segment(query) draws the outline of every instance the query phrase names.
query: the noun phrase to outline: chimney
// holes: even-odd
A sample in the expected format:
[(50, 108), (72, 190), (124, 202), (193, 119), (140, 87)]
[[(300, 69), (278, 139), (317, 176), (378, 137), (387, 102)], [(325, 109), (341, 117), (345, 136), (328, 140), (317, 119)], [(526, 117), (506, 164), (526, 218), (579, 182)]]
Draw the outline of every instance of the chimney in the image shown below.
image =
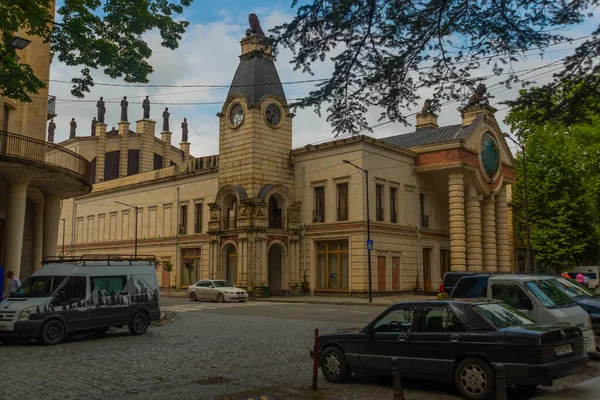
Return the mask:
[(416, 128), (417, 130), (425, 128), (438, 128), (438, 116), (432, 112), (428, 111), (427, 112), (423, 112), (416, 115)]

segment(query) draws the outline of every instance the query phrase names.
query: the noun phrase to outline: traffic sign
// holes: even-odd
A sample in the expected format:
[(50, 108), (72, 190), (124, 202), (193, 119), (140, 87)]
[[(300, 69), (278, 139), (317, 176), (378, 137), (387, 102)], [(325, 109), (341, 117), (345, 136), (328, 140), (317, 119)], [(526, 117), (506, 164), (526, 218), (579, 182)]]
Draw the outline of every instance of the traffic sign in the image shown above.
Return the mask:
[(373, 250), (373, 240), (367, 240), (367, 250)]

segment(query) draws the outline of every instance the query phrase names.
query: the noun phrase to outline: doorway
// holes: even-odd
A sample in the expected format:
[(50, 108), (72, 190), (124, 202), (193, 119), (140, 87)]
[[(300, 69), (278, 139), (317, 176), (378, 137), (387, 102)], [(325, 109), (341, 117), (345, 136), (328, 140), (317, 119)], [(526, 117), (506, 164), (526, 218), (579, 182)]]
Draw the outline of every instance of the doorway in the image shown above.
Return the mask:
[(279, 244), (273, 244), (270, 248), (268, 254), (268, 284), (270, 289), (270, 293), (274, 295), (281, 295), (284, 287), (283, 282), (284, 252), (283, 247)]
[(237, 285), (237, 250), (233, 244), (227, 244), (223, 250), (223, 263), (225, 275), (225, 279), (232, 285)]
[(423, 248), (423, 285), (424, 291), (431, 291), (432, 287), (431, 276), (432, 276), (431, 271), (431, 260), (432, 248)]
[(386, 289), (386, 275), (387, 271), (386, 270), (386, 256), (377, 256), (377, 290), (380, 291), (385, 291)]

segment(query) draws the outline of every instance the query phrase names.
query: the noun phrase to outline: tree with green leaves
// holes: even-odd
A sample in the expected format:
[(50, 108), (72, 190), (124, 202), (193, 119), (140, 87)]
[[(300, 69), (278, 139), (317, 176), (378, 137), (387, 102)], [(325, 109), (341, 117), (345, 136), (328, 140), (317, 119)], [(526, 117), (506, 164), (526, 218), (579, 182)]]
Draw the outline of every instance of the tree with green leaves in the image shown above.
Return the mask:
[(81, 66), (81, 76), (73, 78), (72, 95), (82, 97), (95, 85), (91, 76), (91, 70), (99, 69), (113, 79), (122, 78), (127, 82), (147, 82), (149, 74), (154, 71), (148, 60), (153, 53), (142, 35), (157, 28), (162, 40), (161, 45), (170, 49), (176, 48), (189, 23), (175, 19), (194, 0), (133, 0), (129, 1), (93, 0), (64, 0), (56, 12), (59, 17), (57, 21), (52, 13), (54, 0), (0, 1), (0, 54), (5, 54), (0, 60), (0, 95), (26, 102), (31, 102), (31, 95), (36, 93), (47, 84), (36, 77), (28, 64), (19, 62), (7, 46), (14, 33), (21, 29), (31, 35), (39, 36), (45, 41), (51, 43), (51, 48), (59, 61), (69, 66)]
[[(571, 124), (552, 120), (542, 121), (545, 110), (539, 107), (521, 105), (513, 107), (505, 121), (524, 146), (527, 166), (527, 182), (532, 249), (539, 264), (554, 268), (569, 265), (586, 265), (600, 261), (600, 116), (585, 111), (578, 117), (582, 122)], [(516, 156), (515, 169), (517, 180), (513, 188), (513, 210), (515, 230), (520, 243), (525, 243), (524, 196), (522, 174), (522, 152)], [(566, 85), (549, 99), (552, 105), (560, 104), (571, 96), (570, 85)], [(526, 96), (534, 90), (522, 91), (520, 96)], [(587, 101), (600, 101), (600, 94), (595, 99), (591, 97)], [(518, 98), (516, 104), (523, 104)], [(558, 115), (558, 121), (565, 116)], [(565, 115), (571, 111), (564, 110)]]
[[(382, 108), (381, 119), (408, 123), (405, 109), (417, 104), (417, 90), (424, 87), (434, 87), (434, 103), (439, 108), (440, 102), (462, 100), (460, 88), (474, 88), (482, 78), (472, 74), (482, 67), (489, 66), (495, 75), (502, 75), (503, 84), (509, 87), (522, 80), (512, 64), (534, 47), (542, 54), (549, 45), (570, 41), (564, 34), (566, 29), (591, 18), (590, 9), (598, 5), (598, 0), (565, 1), (543, 0), (497, 0), (476, 2), (465, 0), (311, 0), (300, 6), (293, 20), (274, 28), (274, 45), (291, 49), (294, 55), (292, 62), (296, 68), (311, 74), (316, 63), (330, 57), (335, 67), (332, 76), (294, 105), (302, 108), (313, 107), (319, 114), (323, 104), (327, 104), (327, 118), (336, 133), (357, 133), (369, 127), (366, 117), (368, 107)], [(600, 54), (600, 28), (594, 31), (575, 50), (572, 56), (564, 60), (565, 70), (556, 75), (555, 83), (540, 88), (521, 98), (521, 104), (530, 104), (542, 101), (568, 79), (570, 87), (578, 89), (566, 103), (570, 111), (576, 111), (580, 103), (600, 88), (600, 67), (592, 61)], [(599, 111), (600, 104), (585, 103)], [(557, 115), (548, 108), (547, 116)], [(293, 0), (292, 7), (298, 6), (298, 0)]]

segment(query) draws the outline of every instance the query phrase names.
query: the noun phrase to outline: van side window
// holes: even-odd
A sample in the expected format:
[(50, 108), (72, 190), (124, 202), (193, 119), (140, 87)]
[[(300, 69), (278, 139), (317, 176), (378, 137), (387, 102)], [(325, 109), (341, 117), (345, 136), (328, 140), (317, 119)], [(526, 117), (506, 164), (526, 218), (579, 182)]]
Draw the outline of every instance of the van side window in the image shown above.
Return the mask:
[(528, 299), (528, 297), (518, 286), (511, 284), (504, 284), (496, 283), (492, 285), (492, 298), (504, 301), (505, 303), (517, 309), (522, 308), (523, 299)]
[(70, 277), (62, 289), (65, 293), (65, 298), (66, 302), (73, 302), (81, 300), (86, 298), (87, 281), (86, 277)]
[(102, 277), (91, 277), (91, 289), (92, 293), (95, 289), (97, 289), (111, 296), (115, 295), (118, 293), (122, 293), (126, 285), (127, 281), (127, 276), (104, 276)]

